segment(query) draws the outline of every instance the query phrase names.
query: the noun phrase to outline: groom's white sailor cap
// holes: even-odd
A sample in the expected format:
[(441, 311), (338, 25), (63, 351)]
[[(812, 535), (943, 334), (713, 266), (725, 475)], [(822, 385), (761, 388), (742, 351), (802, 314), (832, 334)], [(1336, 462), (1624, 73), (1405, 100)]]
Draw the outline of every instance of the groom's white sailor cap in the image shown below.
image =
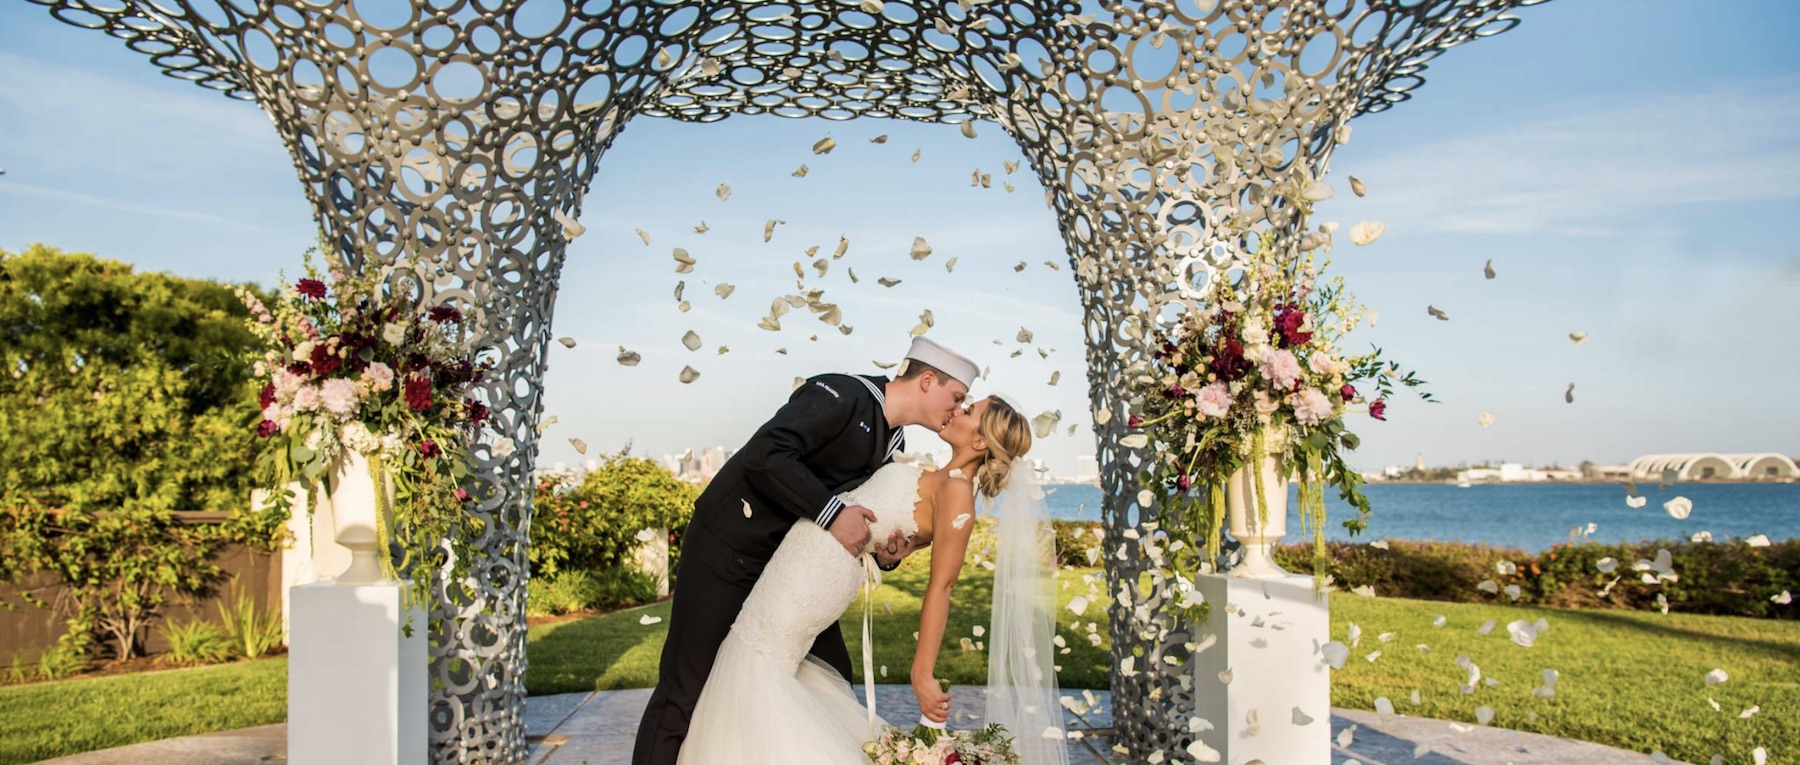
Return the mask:
[(916, 360), (934, 367), (967, 386), (972, 386), (974, 381), (979, 375), (979, 367), (970, 359), (954, 352), (925, 337), (915, 337), (905, 358), (909, 360)]

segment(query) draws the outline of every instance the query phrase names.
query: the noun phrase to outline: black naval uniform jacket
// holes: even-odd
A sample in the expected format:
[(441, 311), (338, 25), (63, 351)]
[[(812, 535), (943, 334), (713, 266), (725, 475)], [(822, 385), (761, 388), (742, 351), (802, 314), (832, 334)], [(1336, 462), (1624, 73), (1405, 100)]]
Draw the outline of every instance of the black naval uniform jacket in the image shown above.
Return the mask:
[(705, 550), (701, 562), (726, 581), (752, 586), (792, 525), (806, 518), (827, 529), (845, 505), (834, 495), (857, 487), (904, 447), (902, 430), (888, 427), (884, 411), (886, 377), (825, 373), (812, 378), (794, 391), (787, 403), (726, 462), (696, 502), (688, 537), (700, 536), (729, 550)]

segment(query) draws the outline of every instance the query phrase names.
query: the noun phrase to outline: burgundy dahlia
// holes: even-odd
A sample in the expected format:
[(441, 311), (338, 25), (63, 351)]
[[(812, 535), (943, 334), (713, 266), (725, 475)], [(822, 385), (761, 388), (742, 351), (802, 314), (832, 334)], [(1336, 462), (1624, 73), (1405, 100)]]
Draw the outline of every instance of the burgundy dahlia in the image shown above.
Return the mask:
[(438, 444), (432, 440), (425, 440), (420, 443), (419, 448), (422, 456), (426, 458), (434, 458), (441, 455), (442, 451)]
[(405, 400), (409, 408), (415, 411), (422, 411), (432, 406), (431, 383), (429, 378), (422, 376), (414, 375), (406, 378), (404, 389)]
[(332, 348), (323, 344), (312, 347), (310, 362), (312, 370), (321, 377), (329, 375), (341, 367), (342, 362)]
[(307, 278), (297, 280), (296, 289), (300, 294), (310, 299), (323, 299), (327, 293), (327, 287), (325, 283), (319, 280)]
[(478, 401), (470, 400), (466, 402), (468, 407), (470, 420), (473, 425), (478, 426), (482, 425), (490, 415), (490, 410), (486, 405)]
[(1250, 371), (1252, 364), (1244, 355), (1244, 348), (1237, 340), (1226, 338), (1213, 355), (1210, 369), (1222, 382), (1233, 382), (1239, 380)]
[(439, 306), (431, 309), (428, 314), (428, 318), (432, 321), (440, 324), (452, 322), (460, 322), (463, 318), (461, 313), (456, 308), (449, 306)]
[(258, 437), (265, 438), (273, 436), (281, 430), (277, 422), (269, 420), (264, 420), (258, 425), (257, 432)]
[(1386, 404), (1384, 399), (1372, 402), (1369, 407), (1369, 415), (1377, 420), (1386, 421), (1385, 414)]
[(1341, 389), (1340, 394), (1344, 402), (1350, 402), (1356, 397), (1357, 393), (1353, 386), (1346, 384)]
[(258, 401), (258, 405), (259, 409), (266, 409), (275, 401), (275, 386), (271, 383), (265, 385), (259, 394)]
[(1306, 320), (1306, 316), (1304, 312), (1292, 306), (1284, 306), (1276, 309), (1273, 316), (1282, 342), (1277, 344), (1281, 347), (1287, 347), (1303, 345), (1312, 339), (1312, 333), (1300, 330)]

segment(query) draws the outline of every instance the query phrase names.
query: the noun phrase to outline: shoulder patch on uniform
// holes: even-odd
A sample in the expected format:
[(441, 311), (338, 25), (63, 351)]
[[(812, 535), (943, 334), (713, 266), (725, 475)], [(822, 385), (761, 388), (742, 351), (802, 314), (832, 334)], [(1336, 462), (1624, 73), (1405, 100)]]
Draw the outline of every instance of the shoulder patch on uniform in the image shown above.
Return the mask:
[(841, 398), (841, 395), (833, 388), (822, 381), (814, 381), (814, 384), (824, 389), (836, 398)]

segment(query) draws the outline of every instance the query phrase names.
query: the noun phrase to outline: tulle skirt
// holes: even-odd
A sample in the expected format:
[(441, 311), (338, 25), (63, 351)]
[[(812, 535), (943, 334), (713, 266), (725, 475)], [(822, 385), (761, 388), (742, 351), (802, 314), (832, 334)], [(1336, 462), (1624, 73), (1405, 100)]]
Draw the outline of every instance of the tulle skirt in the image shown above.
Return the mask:
[(697, 704), (679, 758), (680, 765), (866, 765), (869, 761), (861, 749), (872, 737), (867, 710), (856, 698), (852, 688), (832, 667), (809, 655), (797, 667), (770, 658), (731, 635), (723, 642), (701, 698)]

